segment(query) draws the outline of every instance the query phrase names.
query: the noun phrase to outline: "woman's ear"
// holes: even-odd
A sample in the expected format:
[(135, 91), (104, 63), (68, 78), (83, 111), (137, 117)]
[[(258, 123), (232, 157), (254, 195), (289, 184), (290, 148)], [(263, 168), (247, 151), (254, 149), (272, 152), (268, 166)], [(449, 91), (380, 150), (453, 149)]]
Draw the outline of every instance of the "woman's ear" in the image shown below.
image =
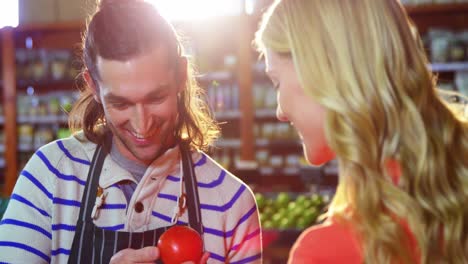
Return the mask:
[(181, 56), (179, 59), (178, 63), (177, 72), (177, 78), (178, 92), (182, 92), (185, 88), (185, 87), (187, 80), (187, 67), (188, 61), (186, 57), (185, 56)]
[(90, 89), (93, 94), (93, 97), (96, 102), (101, 103), (101, 101), (99, 95), (99, 90), (97, 85), (94, 80), (91, 76), (90, 72), (87, 70), (86, 69), (83, 73), (83, 76), (86, 83)]

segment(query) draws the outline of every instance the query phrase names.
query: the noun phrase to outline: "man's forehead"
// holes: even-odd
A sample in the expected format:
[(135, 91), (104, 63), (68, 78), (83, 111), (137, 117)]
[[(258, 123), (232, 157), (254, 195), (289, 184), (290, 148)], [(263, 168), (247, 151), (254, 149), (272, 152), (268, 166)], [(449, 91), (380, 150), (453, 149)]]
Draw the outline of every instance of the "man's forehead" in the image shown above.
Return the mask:
[(169, 58), (168, 49), (164, 46), (161, 45), (147, 52), (128, 57), (128, 58), (121, 59), (105, 58), (99, 55), (97, 57), (96, 63), (100, 68), (104, 64), (115, 67), (115, 66), (124, 67), (132, 67), (136, 64), (148, 64), (154, 66), (169, 66)]

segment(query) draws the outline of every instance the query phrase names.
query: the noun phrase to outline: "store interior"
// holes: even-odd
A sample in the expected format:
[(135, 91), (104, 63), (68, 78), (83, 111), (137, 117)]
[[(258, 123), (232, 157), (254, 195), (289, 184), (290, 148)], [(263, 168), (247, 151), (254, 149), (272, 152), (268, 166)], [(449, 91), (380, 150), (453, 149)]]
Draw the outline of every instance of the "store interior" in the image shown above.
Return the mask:
[[(261, 214), (264, 249), (264, 263), (285, 263), (291, 245), (304, 229), (320, 222), (338, 182), (337, 162), (333, 161), (321, 167), (311, 167), (304, 161), (300, 139), (290, 124), (276, 120), (276, 92), (264, 72), (265, 65), (251, 44), (263, 10), (272, 1), (266, 0), (238, 0), (226, 13), (213, 11), (217, 16), (203, 15), (192, 17), (180, 15), (171, 22), (183, 37), (186, 54), (196, 66), (199, 84), (204, 88), (210, 106), (222, 130), (222, 135), (208, 154), (239, 178), (247, 183), (255, 193)], [(80, 59), (80, 43), (87, 16), (94, 7), (90, 0), (47, 0), (25, 0), (19, 2), (17, 27), (6, 26), (1, 29), (0, 36), (1, 63), (0, 68), (0, 181), (0, 219), (19, 173), (33, 153), (40, 147), (56, 139), (70, 136), (67, 115), (78, 95), (78, 87), (84, 85), (79, 73), (82, 66)], [(440, 89), (456, 91), (468, 96), (468, 1), (407, 0), (403, 1), (423, 40), (427, 51), (431, 70), (437, 73)], [(461, 100), (455, 96), (449, 100)]]

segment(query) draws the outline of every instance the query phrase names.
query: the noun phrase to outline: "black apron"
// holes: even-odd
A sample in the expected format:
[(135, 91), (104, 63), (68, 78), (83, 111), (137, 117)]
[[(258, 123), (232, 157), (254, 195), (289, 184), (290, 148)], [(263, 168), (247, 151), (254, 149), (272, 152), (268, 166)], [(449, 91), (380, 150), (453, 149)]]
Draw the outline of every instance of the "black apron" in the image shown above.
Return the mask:
[[(157, 245), (158, 239), (170, 226), (142, 232), (123, 232), (106, 230), (96, 227), (91, 216), (96, 199), (100, 173), (107, 153), (101, 145), (98, 145), (93, 157), (82, 199), (79, 217), (68, 263), (109, 263), (112, 256), (119, 251), (128, 248), (139, 249), (148, 246), (153, 246)], [(188, 212), (188, 225), (197, 231), (202, 235), (203, 231), (197, 185), (193, 164), (190, 153), (186, 144), (182, 143), (179, 148), (181, 153), (183, 172), (183, 178), (181, 174), (181, 180), (184, 180), (186, 196), (186, 205)], [(160, 260), (155, 263), (162, 263)]]

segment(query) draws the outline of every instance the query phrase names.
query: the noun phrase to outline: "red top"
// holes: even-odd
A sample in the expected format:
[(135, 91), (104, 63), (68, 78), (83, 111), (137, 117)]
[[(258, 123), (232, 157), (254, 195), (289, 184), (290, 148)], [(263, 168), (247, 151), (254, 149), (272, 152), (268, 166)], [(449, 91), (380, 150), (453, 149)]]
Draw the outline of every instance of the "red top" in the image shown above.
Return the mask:
[(362, 264), (363, 260), (360, 249), (359, 243), (352, 231), (343, 225), (331, 222), (326, 222), (326, 223), (309, 228), (303, 232), (295, 243), (290, 253), (289, 259), (288, 263), (295, 264), (308, 263), (333, 264), (337, 263), (358, 264)]
[[(338, 264), (342, 263), (351, 264), (360, 264), (364, 263), (361, 247), (361, 243), (351, 224), (338, 223), (330, 219), (323, 224), (312, 226), (303, 232), (293, 246), (289, 256), (288, 264), (300, 264), (304, 263), (311, 264)], [(409, 228), (405, 220), (399, 220), (408, 236), (414, 259), (420, 260), (420, 256), (416, 240)], [(391, 160), (387, 162), (386, 166), (394, 184), (398, 185), (399, 180), (401, 173), (401, 169), (398, 162)]]

